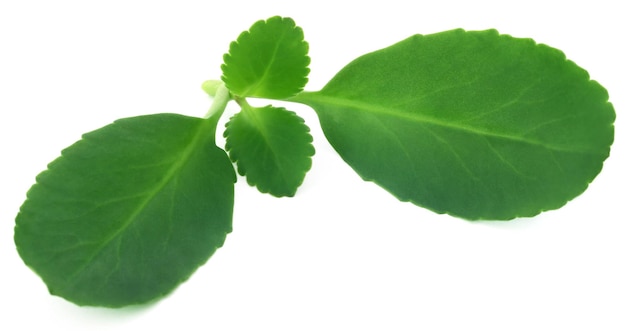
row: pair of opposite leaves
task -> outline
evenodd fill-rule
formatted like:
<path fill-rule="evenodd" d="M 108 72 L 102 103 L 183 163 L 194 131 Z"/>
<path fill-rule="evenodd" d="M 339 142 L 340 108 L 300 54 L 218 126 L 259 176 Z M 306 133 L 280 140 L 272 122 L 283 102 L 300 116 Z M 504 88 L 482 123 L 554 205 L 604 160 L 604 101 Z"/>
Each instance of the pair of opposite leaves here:
<path fill-rule="evenodd" d="M 401 200 L 467 219 L 509 219 L 558 208 L 583 192 L 602 167 L 612 145 L 614 113 L 606 91 L 559 51 L 532 41 L 498 34 L 495 30 L 472 32 L 455 30 L 429 35 L 416 35 L 391 46 L 360 57 L 346 66 L 319 92 L 302 92 L 309 69 L 308 46 L 299 27 L 289 18 L 274 17 L 254 24 L 250 30 L 241 34 L 224 57 L 222 83 L 206 88 L 215 98 L 212 112 L 204 119 L 172 114 L 158 114 L 122 119 L 85 135 L 39 174 L 16 218 L 15 240 L 20 256 L 45 282 L 51 292 L 77 304 L 116 307 L 146 302 L 167 294 L 188 277 L 222 245 L 232 225 L 234 175 L 233 161 L 250 184 L 278 196 L 293 195 L 311 166 L 312 140 L 302 119 L 292 112 L 270 106 L 255 109 L 246 102 L 246 96 L 297 102 L 313 107 L 326 137 L 339 154 L 363 179 L 374 181 Z M 229 100 L 235 100 L 243 109 L 229 120 L 225 133 L 230 157 L 214 143 L 218 120 Z"/>

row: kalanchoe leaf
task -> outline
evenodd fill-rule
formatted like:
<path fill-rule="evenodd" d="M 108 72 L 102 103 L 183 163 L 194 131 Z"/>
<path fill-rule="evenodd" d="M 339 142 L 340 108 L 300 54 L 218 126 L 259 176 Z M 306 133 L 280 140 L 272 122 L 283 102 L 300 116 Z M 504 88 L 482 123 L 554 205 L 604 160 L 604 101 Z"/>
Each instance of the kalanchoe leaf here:
<path fill-rule="evenodd" d="M 186 279 L 220 247 L 231 230 L 235 174 L 227 155 L 214 144 L 216 119 L 202 119 L 170 114 L 159 114 L 124 119 L 84 135 L 82 139 L 68 148 L 39 175 L 16 219 L 15 242 L 20 255 L 27 265 L 40 275 L 52 293 L 80 305 L 116 307 L 146 302 L 165 295 Z"/>
<path fill-rule="evenodd" d="M 310 60 L 308 56 L 308 44 L 304 39 L 303 30 L 291 19 L 278 16 L 256 22 L 249 30 L 242 33 L 230 46 L 229 53 L 224 55 L 223 74 L 222 79 L 230 91 L 235 95 L 242 97 L 259 97 L 277 99 L 284 99 L 299 93 L 307 83 L 308 67 Z"/>
<path fill-rule="evenodd" d="M 277 196 L 293 196 L 303 181 L 306 173 L 311 167 L 311 158 L 314 154 L 311 135 L 303 120 L 294 113 L 283 108 L 277 108 L 270 106 L 259 108 L 255 108 L 245 104 L 241 112 L 233 116 L 227 124 L 227 128 L 224 135 L 227 139 L 226 148 L 232 160 L 237 163 L 238 172 L 246 177 L 248 184 L 258 187 L 259 191 Z"/>
<path fill-rule="evenodd" d="M 440 213 L 447 213 L 469 219 L 509 219 L 522 216 L 533 216 L 545 210 L 555 209 L 582 193 L 600 171 L 613 141 L 615 113 L 604 88 L 590 79 L 587 72 L 565 58 L 562 52 L 544 45 L 538 45 L 529 39 L 520 39 L 498 34 L 495 30 L 472 32 L 455 30 L 429 35 L 416 35 L 387 48 L 362 56 L 346 66 L 320 92 L 299 94 L 293 100 L 308 104 L 316 110 L 326 137 L 341 156 L 366 180 L 372 180 L 402 200 L 408 200 Z"/>

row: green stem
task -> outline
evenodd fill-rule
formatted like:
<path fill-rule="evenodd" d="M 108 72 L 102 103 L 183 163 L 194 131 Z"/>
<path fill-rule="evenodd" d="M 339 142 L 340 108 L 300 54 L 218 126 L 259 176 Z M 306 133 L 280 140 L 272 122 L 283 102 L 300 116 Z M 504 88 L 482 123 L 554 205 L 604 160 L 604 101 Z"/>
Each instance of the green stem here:
<path fill-rule="evenodd" d="M 234 99 L 237 104 L 243 109 L 249 109 L 253 107 L 248 103 L 246 99 L 244 98 L 236 97 L 235 95 Z"/>
<path fill-rule="evenodd" d="M 291 102 L 293 102 L 303 104 L 307 104 L 307 101 L 310 100 L 310 97 L 315 95 L 318 92 L 303 91 L 291 97 L 284 99 L 284 101 Z"/>
<path fill-rule="evenodd" d="M 208 119 L 213 117 L 216 122 L 220 118 L 225 109 L 227 104 L 231 99 L 230 92 L 223 83 L 218 85 L 215 91 L 213 102 L 211 106 L 204 117 L 204 118 Z"/>

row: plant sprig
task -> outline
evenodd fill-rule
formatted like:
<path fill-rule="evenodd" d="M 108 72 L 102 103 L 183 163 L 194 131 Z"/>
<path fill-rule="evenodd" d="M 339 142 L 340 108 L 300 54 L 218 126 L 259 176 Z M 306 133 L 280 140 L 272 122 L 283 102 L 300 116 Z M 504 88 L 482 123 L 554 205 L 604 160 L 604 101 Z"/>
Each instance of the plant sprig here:
<path fill-rule="evenodd" d="M 221 80 L 207 80 L 202 87 L 214 100 L 204 118 L 170 114 L 158 114 L 121 119 L 85 135 L 39 174 L 16 218 L 15 243 L 22 260 L 42 277 L 51 292 L 79 305 L 117 307 L 148 302 L 171 292 L 221 247 L 232 228 L 235 170 L 260 191 L 277 196 L 293 196 L 305 178 L 315 152 L 308 126 L 294 111 L 270 105 L 272 100 L 296 102 L 310 106 L 318 115 L 324 134 L 336 151 L 365 180 L 373 181 L 401 200 L 470 220 L 501 220 L 533 216 L 543 211 L 559 208 L 583 192 L 599 173 L 613 143 L 615 114 L 605 89 L 557 49 L 501 34 L 494 30 L 476 31 L 453 30 L 429 35 L 416 35 L 380 50 L 361 56 L 346 66 L 321 91 L 304 91 L 309 71 L 308 44 L 300 27 L 290 18 L 274 17 L 256 22 L 233 42 L 224 58 Z M 218 122 L 229 102 L 235 102 L 242 109 L 228 120 L 224 133 L 226 152 L 215 144 Z M 268 99 L 268 104 L 259 108 L 249 105 L 247 98 Z"/>

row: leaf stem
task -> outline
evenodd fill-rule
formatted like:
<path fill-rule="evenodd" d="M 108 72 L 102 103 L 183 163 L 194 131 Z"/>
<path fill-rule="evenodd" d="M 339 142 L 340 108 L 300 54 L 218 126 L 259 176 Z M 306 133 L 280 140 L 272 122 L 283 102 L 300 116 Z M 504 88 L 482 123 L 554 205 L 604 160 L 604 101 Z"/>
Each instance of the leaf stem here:
<path fill-rule="evenodd" d="M 213 118 L 217 121 L 224 111 L 228 102 L 231 100 L 230 92 L 222 82 L 215 88 L 213 98 L 213 102 L 211 106 L 204 117 L 205 119 Z M 204 86 L 207 84 L 203 84 L 203 88 L 211 95 Z M 213 92 L 213 90 L 210 91 Z"/>
<path fill-rule="evenodd" d="M 238 97 L 236 96 L 233 98 L 238 105 L 244 110 L 252 108 L 252 106 L 247 102 L 246 98 Z"/>

